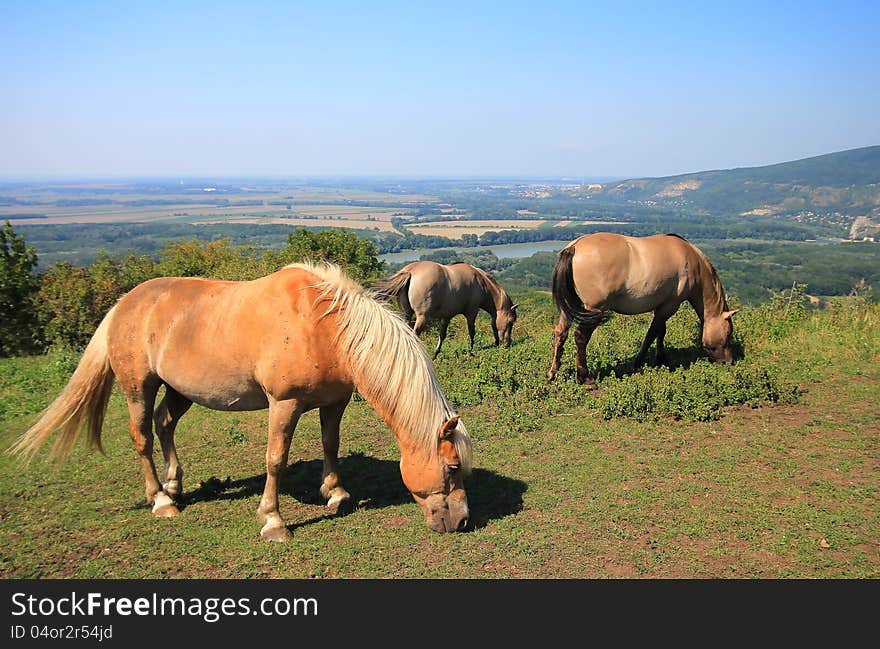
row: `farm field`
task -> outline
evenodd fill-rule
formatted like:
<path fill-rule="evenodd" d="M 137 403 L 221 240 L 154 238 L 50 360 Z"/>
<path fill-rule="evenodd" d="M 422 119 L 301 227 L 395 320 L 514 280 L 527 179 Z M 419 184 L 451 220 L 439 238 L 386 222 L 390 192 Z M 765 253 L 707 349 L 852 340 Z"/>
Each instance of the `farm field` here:
<path fill-rule="evenodd" d="M 436 202 L 436 198 L 420 194 L 385 193 L 360 190 L 310 188 L 302 190 L 287 188 L 272 193 L 264 188 L 250 192 L 246 187 L 234 187 L 234 192 L 222 186 L 197 189 L 181 193 L 124 191 L 113 185 L 78 184 L 69 186 L 57 184 L 43 188 L 39 186 L 2 192 L 7 198 L 14 197 L 18 202 L 0 205 L 0 221 L 8 220 L 14 225 L 33 224 L 112 223 L 145 223 L 158 221 L 188 223 L 288 223 L 293 226 L 318 224 L 303 222 L 313 219 L 328 221 L 319 224 L 358 229 L 369 228 L 390 229 L 391 216 L 408 214 L 408 205 Z M 399 205 L 395 207 L 352 205 L 352 201 Z"/>
<path fill-rule="evenodd" d="M 294 536 L 286 545 L 259 542 L 256 511 L 265 475 L 266 412 L 220 413 L 195 406 L 180 422 L 177 435 L 188 495 L 177 519 L 155 519 L 143 504 L 143 478 L 127 430 L 127 412 L 120 394 L 114 391 L 104 428 L 105 456 L 78 446 L 65 465 L 56 466 L 42 453 L 24 469 L 10 455 L 0 455 L 0 573 L 1 577 L 370 578 L 880 578 L 880 311 L 877 306 L 848 300 L 822 311 L 795 311 L 768 304 L 741 312 L 734 330 L 744 358 L 732 367 L 711 366 L 696 357 L 697 318 L 686 308 L 670 320 L 667 341 L 674 371 L 650 367 L 633 376 L 630 364 L 649 320 L 645 317 L 617 317 L 594 334 L 587 360 L 600 379 L 596 392 L 575 384 L 573 336 L 556 382 L 545 380 L 556 313 L 546 292 L 513 290 L 521 311 L 510 349 L 493 347 L 485 313 L 478 318 L 476 350 L 469 352 L 463 318 L 455 319 L 436 366 L 441 385 L 467 425 L 474 443 L 474 472 L 466 481 L 473 528 L 466 533 L 441 535 L 431 532 L 399 477 L 399 452 L 390 430 L 373 410 L 356 398 L 343 417 L 340 454 L 343 482 L 359 506 L 347 516 L 327 517 L 319 494 L 321 446 L 317 412 L 302 417 L 281 488 L 281 509 Z M 7 449 L 62 387 L 78 359 L 73 353 L 54 352 L 44 356 L 0 360 L 0 445 Z M 678 419 L 660 411 L 661 395 L 678 413 Z M 424 344 L 434 346 L 437 331 L 423 333 Z"/>
<path fill-rule="evenodd" d="M 453 239 L 458 239 L 467 234 L 479 235 L 489 232 L 505 230 L 532 229 L 542 227 L 563 227 L 572 223 L 572 221 L 556 221 L 541 219 L 501 219 L 493 220 L 469 219 L 460 221 L 433 221 L 408 224 L 407 228 L 416 234 L 444 236 Z M 589 225 L 601 224 L 606 225 L 621 225 L 627 223 L 622 221 L 578 221 L 578 224 Z"/>

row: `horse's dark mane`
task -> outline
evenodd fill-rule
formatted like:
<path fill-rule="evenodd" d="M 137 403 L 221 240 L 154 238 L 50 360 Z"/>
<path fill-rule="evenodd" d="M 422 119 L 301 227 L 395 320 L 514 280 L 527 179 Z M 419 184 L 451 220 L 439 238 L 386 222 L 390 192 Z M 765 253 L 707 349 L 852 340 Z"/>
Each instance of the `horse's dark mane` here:
<path fill-rule="evenodd" d="M 475 275 L 477 280 L 482 286 L 484 291 L 485 291 L 491 295 L 496 291 L 507 298 L 509 302 L 509 296 L 506 296 L 506 292 L 497 280 L 493 276 L 483 269 L 474 266 L 470 266 L 476 271 Z"/>
<path fill-rule="evenodd" d="M 708 267 L 710 272 L 710 281 L 712 281 L 719 296 L 719 299 L 723 309 L 727 310 L 727 300 L 719 276 L 715 267 L 705 254 L 698 248 L 684 237 L 675 233 L 666 233 L 666 236 L 670 236 L 675 237 L 690 244 L 695 250 Z"/>
<path fill-rule="evenodd" d="M 717 276 L 717 272 L 714 266 L 708 258 L 700 251 L 702 256 L 710 268 L 713 275 Z M 678 238 L 688 243 L 690 243 L 688 239 L 676 233 L 665 233 L 665 236 L 670 236 Z"/>

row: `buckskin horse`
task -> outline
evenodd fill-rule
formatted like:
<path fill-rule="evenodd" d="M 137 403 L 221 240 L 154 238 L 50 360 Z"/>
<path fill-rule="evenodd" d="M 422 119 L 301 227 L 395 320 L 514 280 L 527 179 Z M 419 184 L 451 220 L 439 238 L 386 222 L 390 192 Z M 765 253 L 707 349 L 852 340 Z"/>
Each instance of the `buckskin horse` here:
<path fill-rule="evenodd" d="M 637 369 L 643 365 L 650 345 L 657 339 L 656 357 L 658 363 L 666 363 L 664 340 L 667 321 L 685 300 L 689 302 L 699 317 L 702 329 L 702 345 L 715 362 L 731 362 L 732 317 L 740 310 L 730 310 L 717 272 L 704 254 L 681 236 L 673 234 L 633 237 L 610 233 L 595 233 L 579 237 L 559 252 L 553 276 L 552 293 L 561 316 L 554 332 L 554 348 L 548 380 L 554 379 L 559 369 L 564 344 L 572 323 L 578 324 L 575 332 L 577 373 L 577 382 L 594 384 L 587 371 L 586 348 L 593 332 L 608 316 L 609 311 L 630 315 L 653 311 L 654 317 L 633 363 Z"/>
<path fill-rule="evenodd" d="M 355 388 L 383 418 L 396 436 L 401 453 L 400 468 L 403 481 L 426 516 L 427 527 L 442 533 L 466 528 L 469 512 L 463 481 L 471 466 L 471 444 L 466 429 L 445 398 L 424 347 L 403 320 L 333 265 L 293 264 L 263 278 L 241 282 L 175 277 L 151 279 L 134 288 L 112 307 L 96 330 L 68 384 L 38 420 L 10 450 L 30 458 L 56 429 L 60 429 L 51 451 L 62 458 L 68 455 L 83 423 L 89 442 L 100 450 L 103 419 L 115 378 L 128 404 L 129 431 L 143 469 L 147 499 L 157 517 L 176 517 L 182 492 L 182 471 L 174 444 L 174 428 L 193 402 L 214 410 L 237 411 L 268 409 L 267 475 L 258 510 L 263 540 L 283 541 L 291 535 L 278 510 L 278 484 L 287 462 L 292 435 L 303 412 L 319 408 L 324 456 L 321 492 L 332 512 L 351 497 L 341 484 L 337 459 L 340 421 Z M 165 459 L 164 483 L 160 483 L 152 455 L 154 422 Z M 164 385 L 165 395 L 154 410 L 158 391 Z"/>
<path fill-rule="evenodd" d="M 501 344 L 510 345 L 513 326 L 517 319 L 517 307 L 497 281 L 483 270 L 462 262 L 445 265 L 430 261 L 419 261 L 408 264 L 392 276 L 374 284 L 377 294 L 384 299 L 396 298 L 405 319 L 410 322 L 415 314 L 414 331 L 418 337 L 430 320 L 439 320 L 440 326 L 439 338 L 433 357 L 437 357 L 445 340 L 449 323 L 454 316 L 461 314 L 466 316 L 471 351 L 474 344 L 476 317 L 481 309 L 489 313 L 496 347 Z"/>

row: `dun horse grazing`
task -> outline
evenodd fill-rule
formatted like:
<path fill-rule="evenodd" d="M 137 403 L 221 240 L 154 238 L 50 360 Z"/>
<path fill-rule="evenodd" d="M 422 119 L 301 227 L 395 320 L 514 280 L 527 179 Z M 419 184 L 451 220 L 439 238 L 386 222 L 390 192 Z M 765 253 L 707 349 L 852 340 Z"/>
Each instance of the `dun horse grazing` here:
<path fill-rule="evenodd" d="M 440 320 L 439 340 L 433 357 L 436 358 L 446 337 L 449 323 L 454 316 L 461 314 L 466 316 L 471 350 L 474 344 L 475 321 L 480 309 L 486 311 L 490 316 L 496 346 L 502 343 L 510 345 L 513 326 L 517 319 L 517 307 L 499 283 L 483 270 L 462 262 L 445 265 L 430 261 L 420 261 L 409 264 L 389 278 L 377 282 L 375 286 L 379 296 L 387 299 L 396 298 L 405 318 L 409 323 L 415 313 L 414 331 L 418 336 L 430 320 Z"/>
<path fill-rule="evenodd" d="M 654 318 L 635 359 L 635 367 L 641 367 L 652 342 L 657 340 L 657 361 L 665 364 L 666 358 L 663 344 L 667 321 L 685 300 L 691 304 L 701 321 L 703 346 L 715 362 L 731 362 L 732 317 L 739 309 L 730 312 L 718 274 L 703 252 L 676 234 L 657 235 L 641 238 L 609 233 L 595 233 L 575 239 L 559 253 L 553 276 L 553 295 L 560 312 L 560 319 L 554 333 L 553 357 L 548 379 L 555 379 L 571 323 L 577 323 L 575 338 L 577 349 L 577 381 L 595 383 L 587 376 L 586 347 L 594 330 L 607 318 L 607 310 L 630 315 L 653 311 Z"/>
<path fill-rule="evenodd" d="M 30 456 L 60 427 L 52 453 L 66 457 L 73 445 L 81 423 L 86 419 L 88 440 L 100 449 L 103 418 L 115 376 L 127 401 L 130 418 L 130 434 L 143 467 L 147 499 L 155 516 L 170 517 L 180 513 L 173 501 L 182 497 L 182 472 L 174 442 L 175 426 L 193 402 L 215 410 L 269 410 L 266 483 L 258 509 L 263 540 L 283 540 L 290 536 L 278 509 L 278 482 L 286 466 L 292 435 L 303 412 L 319 408 L 324 456 L 321 492 L 333 512 L 350 497 L 338 475 L 339 424 L 355 387 L 395 432 L 401 452 L 400 468 L 403 481 L 423 511 L 429 528 L 439 532 L 462 530 L 467 524 L 469 513 L 463 479 L 471 467 L 471 446 L 467 431 L 446 400 L 423 346 L 404 321 L 333 265 L 294 264 L 256 281 L 238 282 L 188 278 L 158 278 L 142 283 L 120 299 L 104 318 L 87 347 L 69 383 L 34 426 L 21 437 L 12 450 Z M 153 459 L 153 421 L 165 459 L 164 484 L 159 481 Z M 154 411 L 154 404 L 162 384 L 166 393 Z"/>

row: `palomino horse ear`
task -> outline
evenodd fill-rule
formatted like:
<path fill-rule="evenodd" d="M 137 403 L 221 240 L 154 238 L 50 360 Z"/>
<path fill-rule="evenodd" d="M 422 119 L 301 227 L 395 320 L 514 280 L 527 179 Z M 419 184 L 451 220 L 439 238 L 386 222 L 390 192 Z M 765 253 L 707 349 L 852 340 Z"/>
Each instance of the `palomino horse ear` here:
<path fill-rule="evenodd" d="M 440 432 L 439 436 L 441 440 L 444 439 L 449 439 L 453 434 L 460 418 L 458 415 L 454 415 L 441 426 Z"/>
<path fill-rule="evenodd" d="M 726 311 L 722 313 L 722 317 L 725 319 L 729 320 L 735 315 L 741 311 L 741 308 L 738 308 L 732 311 Z"/>

